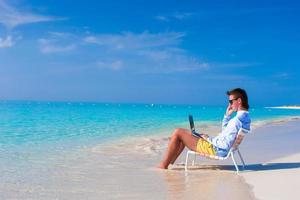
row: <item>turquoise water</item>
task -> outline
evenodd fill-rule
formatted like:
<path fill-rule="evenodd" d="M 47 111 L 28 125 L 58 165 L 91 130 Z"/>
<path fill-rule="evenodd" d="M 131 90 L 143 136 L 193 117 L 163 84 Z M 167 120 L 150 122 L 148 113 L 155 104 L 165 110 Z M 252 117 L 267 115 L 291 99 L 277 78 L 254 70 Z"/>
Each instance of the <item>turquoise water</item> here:
<path fill-rule="evenodd" d="M 0 101 L 0 193 L 1 199 L 58 199 L 59 195 L 66 196 L 70 199 L 78 194 L 91 195 L 103 190 L 103 186 L 111 185 L 115 189 L 115 176 L 125 180 L 128 171 L 123 169 L 123 173 L 112 177 L 110 173 L 117 174 L 122 167 L 131 166 L 129 171 L 137 166 L 147 167 L 156 165 L 152 159 L 148 164 L 136 163 L 132 157 L 137 155 L 148 156 L 157 155 L 167 142 L 166 137 L 177 127 L 189 127 L 188 114 L 193 114 L 196 124 L 205 129 L 220 124 L 226 108 L 220 107 L 177 105 L 122 104 L 84 103 L 48 102 L 6 101 Z M 253 107 L 250 111 L 253 121 L 257 122 L 285 117 L 300 116 L 300 110 L 292 110 L 257 108 Z M 143 154 L 117 153 L 121 150 L 127 152 L 131 150 Z"/>
<path fill-rule="evenodd" d="M 64 184 L 69 183 L 69 171 L 75 167 L 75 174 L 88 171 L 84 166 L 76 168 L 83 160 L 91 162 L 89 157 L 93 158 L 92 149 L 106 146 L 102 144 L 113 146 L 123 142 L 121 149 L 126 148 L 140 151 L 136 147 L 141 146 L 143 150 L 157 145 L 156 141 L 150 138 L 156 135 L 167 137 L 175 127 L 189 127 L 188 114 L 193 114 L 197 125 L 201 127 L 220 124 L 226 108 L 220 107 L 177 105 L 122 104 L 84 103 L 44 102 L 9 101 L 0 101 L 0 195 L 5 194 L 10 196 L 19 190 L 20 196 L 32 194 L 26 191 L 35 191 L 39 188 L 38 196 L 43 194 L 43 192 L 54 185 L 58 185 L 57 191 L 60 190 L 60 178 L 64 176 Z M 294 116 L 300 116 L 300 110 L 289 110 L 258 108 L 254 108 L 250 110 L 253 122 L 257 121 Z M 107 170 L 100 165 L 92 168 L 94 174 Z M 98 151 L 97 158 L 103 154 L 102 159 L 112 152 L 103 150 Z M 128 137 L 134 141 L 134 145 L 125 142 Z M 136 139 L 141 136 L 146 137 L 141 140 Z M 161 145 L 167 142 L 163 138 Z M 112 161 L 112 169 L 116 164 Z M 117 160 L 122 159 L 123 153 Z M 115 143 L 110 141 L 122 141 Z M 83 185 L 87 182 L 79 182 Z M 98 162 L 102 163 L 101 157 Z M 74 184 L 74 180 L 70 184 Z"/>
<path fill-rule="evenodd" d="M 187 116 L 189 113 L 193 114 L 196 121 L 212 123 L 221 121 L 226 108 L 224 107 L 177 105 L 160 105 L 138 104 L 115 104 L 93 103 L 42 102 L 12 101 L 2 101 L 0 104 L 0 146 L 2 149 L 22 147 L 24 144 L 28 147 L 38 145 L 62 145 L 70 147 L 77 147 L 96 144 L 129 136 L 144 136 L 158 134 L 163 130 L 168 130 L 182 125 L 188 127 Z M 254 107 L 250 109 L 251 117 L 253 121 L 265 120 L 290 116 L 300 116 L 300 110 L 276 109 Z"/>

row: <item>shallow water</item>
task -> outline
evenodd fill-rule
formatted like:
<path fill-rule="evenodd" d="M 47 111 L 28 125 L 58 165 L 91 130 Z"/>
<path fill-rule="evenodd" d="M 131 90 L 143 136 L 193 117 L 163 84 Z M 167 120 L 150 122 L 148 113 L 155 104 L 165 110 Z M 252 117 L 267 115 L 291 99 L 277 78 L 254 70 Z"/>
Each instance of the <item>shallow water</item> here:
<path fill-rule="evenodd" d="M 109 145 L 105 146 L 102 145 L 91 149 L 87 148 L 68 155 L 64 158 L 56 159 L 49 163 L 44 167 L 37 169 L 27 169 L 25 173 L 18 178 L 14 176 L 0 183 L 1 193 L 2 199 L 106 199 L 192 199 L 196 198 L 213 199 L 218 199 L 225 196 L 231 199 L 254 199 L 249 187 L 241 177 L 237 176 L 231 171 L 221 171 L 214 167 L 207 165 L 205 170 L 191 170 L 186 174 L 180 164 L 173 167 L 173 170 L 165 171 L 159 170 L 154 167 L 162 157 L 161 153 L 153 154 L 149 154 L 129 148 L 125 148 L 121 145 L 118 147 Z M 199 190 L 205 191 L 205 193 L 199 193 Z M 162 148 L 162 152 L 166 149 Z"/>
<path fill-rule="evenodd" d="M 139 198 L 146 194 L 151 198 L 154 190 L 159 192 L 153 197 L 173 199 L 174 188 L 184 186 L 186 188 L 175 198 L 192 197 L 193 193 L 197 191 L 197 187 L 187 181 L 197 182 L 196 176 L 201 180 L 202 174 L 197 172 L 189 178 L 183 175 L 181 170 L 170 172 L 171 176 L 160 172 L 149 166 L 154 166 L 160 160 L 165 149 L 172 130 L 178 126 L 188 128 L 187 115 L 192 112 L 198 130 L 215 135 L 220 129 L 220 124 L 225 108 L 221 107 L 164 105 L 75 103 L 43 102 L 0 102 L 0 180 L 0 199 L 14 198 L 19 199 L 29 198 L 36 199 L 81 199 L 87 196 L 91 199 L 98 199 L 99 195 L 103 195 L 112 199 L 125 198 Z M 278 123 L 300 116 L 300 110 L 276 110 L 261 108 L 253 108 L 251 112 L 254 127 L 258 127 L 276 119 Z M 217 185 L 223 181 L 231 181 L 230 174 L 221 172 L 222 179 L 218 181 L 214 175 L 212 175 L 211 185 Z M 248 184 L 241 184 L 244 189 Z M 236 182 L 243 183 L 239 178 Z M 174 177 L 174 181 L 167 182 Z M 156 183 L 162 181 L 163 185 Z M 170 191 L 167 195 L 164 191 Z"/>

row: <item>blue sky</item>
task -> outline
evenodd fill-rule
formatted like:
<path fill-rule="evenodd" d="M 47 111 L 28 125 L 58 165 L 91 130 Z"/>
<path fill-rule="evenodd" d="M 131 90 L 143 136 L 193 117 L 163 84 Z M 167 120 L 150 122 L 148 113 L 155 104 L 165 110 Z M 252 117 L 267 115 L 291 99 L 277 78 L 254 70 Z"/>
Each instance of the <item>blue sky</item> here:
<path fill-rule="evenodd" d="M 251 105 L 267 105 L 300 104 L 300 63 L 299 59 L 300 45 L 300 4 L 296 1 L 149 1 L 142 0 L 122 1 L 75 1 L 0 0 L 0 99 L 27 100 L 121 102 L 223 105 L 226 101 L 225 91 L 235 87 L 241 87 L 247 89 Z"/>

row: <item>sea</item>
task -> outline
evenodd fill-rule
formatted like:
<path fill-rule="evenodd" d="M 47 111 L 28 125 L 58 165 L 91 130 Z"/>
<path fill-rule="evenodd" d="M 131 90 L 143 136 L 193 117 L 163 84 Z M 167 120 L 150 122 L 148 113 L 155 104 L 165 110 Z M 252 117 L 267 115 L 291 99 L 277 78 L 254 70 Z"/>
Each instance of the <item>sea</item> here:
<path fill-rule="evenodd" d="M 82 149 L 93 148 L 94 146 L 105 145 L 132 138 L 149 138 L 163 135 L 167 136 L 171 134 L 175 127 L 180 127 L 189 128 L 188 115 L 192 114 L 198 127 L 221 126 L 221 121 L 227 108 L 223 106 L 185 105 L 111 103 L 75 102 L 4 101 L 0 101 L 0 193 L 9 191 L 13 188 L 17 188 L 16 184 L 22 185 L 22 182 L 35 182 L 31 179 L 38 174 L 47 174 L 48 168 L 44 167 L 56 163 L 60 163 L 73 152 L 78 152 Z M 300 117 L 300 110 L 292 109 L 280 109 L 261 107 L 251 107 L 249 111 L 253 124 L 265 123 L 276 120 L 287 120 Z M 77 154 L 78 158 L 83 155 Z"/>
<path fill-rule="evenodd" d="M 7 150 L 33 146 L 61 146 L 65 148 L 79 148 L 82 146 L 99 144 L 128 137 L 142 136 L 143 137 L 160 134 L 165 131 L 180 126 L 189 128 L 188 115 L 192 114 L 196 123 L 206 124 L 220 124 L 225 112 L 226 107 L 216 106 L 194 105 L 137 104 L 101 103 L 71 102 L 48 102 L 26 101 L 0 101 L 0 147 L 2 152 Z M 300 117 L 300 110 L 292 109 L 282 109 L 263 107 L 253 107 L 249 110 L 252 122 L 256 122 L 296 117 Z"/>

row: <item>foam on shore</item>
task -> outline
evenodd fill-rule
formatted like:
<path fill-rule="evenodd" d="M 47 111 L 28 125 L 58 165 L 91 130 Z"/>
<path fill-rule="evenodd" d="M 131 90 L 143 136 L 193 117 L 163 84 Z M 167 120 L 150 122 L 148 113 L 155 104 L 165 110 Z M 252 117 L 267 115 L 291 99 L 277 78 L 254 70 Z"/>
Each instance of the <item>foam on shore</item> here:
<path fill-rule="evenodd" d="M 264 107 L 266 108 L 279 109 L 300 109 L 300 106 L 276 106 L 272 107 Z"/>
<path fill-rule="evenodd" d="M 100 151 L 104 148 L 106 149 L 110 149 L 110 151 L 120 151 L 120 148 L 124 152 L 128 152 L 135 153 L 144 154 L 148 156 L 156 156 L 163 153 L 167 146 L 168 142 L 173 130 L 168 131 L 164 130 L 158 134 L 154 135 L 144 136 L 127 137 L 110 143 L 97 145 L 91 148 L 91 151 L 95 152 Z M 285 118 L 266 120 L 254 121 L 251 126 L 251 130 L 253 131 L 260 127 L 272 125 L 282 124 L 296 120 L 300 120 L 300 117 L 285 117 Z M 220 123 L 214 123 L 196 122 L 196 130 L 200 130 L 203 132 L 213 136 L 217 135 L 221 130 Z"/>
<path fill-rule="evenodd" d="M 255 122 L 252 133 L 247 136 L 240 148 L 247 164 L 246 171 L 242 172 L 240 176 L 236 175 L 234 167 L 229 159 L 223 162 L 204 159 L 198 159 L 195 166 L 188 173 L 184 172 L 184 164 L 185 153 L 176 161 L 175 165 L 170 166 L 170 170 L 160 170 L 155 168 L 161 159 L 166 149 L 171 132 L 166 131 L 154 136 L 129 137 L 108 143 L 80 149 L 63 155 L 58 159 L 51 160 L 46 167 L 39 170 L 33 170 L 29 168 L 25 175 L 20 180 L 6 179 L 0 182 L 1 195 L 3 199 L 100 199 L 194 199 L 253 199 L 257 198 L 268 199 L 267 193 L 273 192 L 275 197 L 277 193 L 284 192 L 277 197 L 282 197 L 288 192 L 292 192 L 292 199 L 299 196 L 296 189 L 291 190 L 281 183 L 288 182 L 299 185 L 296 179 L 300 169 L 299 158 L 290 155 L 300 152 L 298 131 L 300 130 L 299 119 L 292 117 L 273 121 Z M 221 129 L 218 124 L 214 126 L 199 126 L 208 133 L 217 131 Z M 276 189 L 279 182 L 282 190 Z M 275 167 L 270 165 L 275 162 Z"/>

